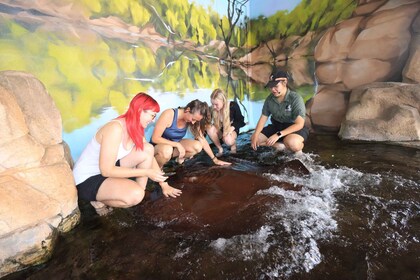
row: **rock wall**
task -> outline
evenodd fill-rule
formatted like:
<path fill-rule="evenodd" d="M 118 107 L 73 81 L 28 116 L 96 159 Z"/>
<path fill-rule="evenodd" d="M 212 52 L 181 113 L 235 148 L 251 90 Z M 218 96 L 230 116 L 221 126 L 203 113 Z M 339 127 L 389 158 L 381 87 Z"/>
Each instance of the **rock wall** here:
<path fill-rule="evenodd" d="M 376 1 L 359 1 L 359 5 L 354 12 L 352 18 L 346 20 L 327 30 L 316 46 L 314 56 L 317 64 L 316 71 L 319 87 L 315 97 L 307 104 L 308 112 L 307 123 L 313 132 L 338 132 L 347 111 L 351 90 L 361 86 L 376 82 L 403 82 L 420 83 L 419 60 L 420 53 L 419 46 L 419 20 L 420 2 L 416 0 L 378 0 Z"/>
<path fill-rule="evenodd" d="M 403 82 L 412 83 L 420 83 L 420 14 L 418 14 L 414 22 L 411 27 L 413 34 L 410 47 L 409 57 L 405 67 L 403 71 Z"/>
<path fill-rule="evenodd" d="M 314 45 L 318 42 L 323 33 L 315 32 L 310 31 L 303 36 L 293 36 L 283 39 L 275 39 L 262 43 L 252 51 L 236 61 L 238 67 L 240 67 L 252 81 L 259 83 L 266 84 L 271 73 L 274 65 L 279 68 L 287 68 L 288 71 L 293 81 L 293 86 L 312 85 L 315 83 L 313 77 L 313 71 L 311 74 L 308 58 L 313 56 Z"/>
<path fill-rule="evenodd" d="M 14 71 L 0 72 L 0 193 L 1 200 L 0 207 L 0 277 L 32 265 L 38 264 L 47 260 L 51 253 L 57 236 L 61 232 L 65 232 L 71 229 L 78 223 L 80 216 L 77 201 L 77 192 L 75 187 L 68 157 L 68 147 L 62 140 L 62 131 L 61 116 L 53 101 L 39 80 L 27 73 Z"/>
<path fill-rule="evenodd" d="M 350 140 L 379 141 L 390 141 L 394 142 L 407 141 L 420 141 L 420 84 L 382 83 L 378 82 L 357 88 L 353 90 L 349 102 L 349 108 L 347 112 L 338 134 L 341 139 Z"/>

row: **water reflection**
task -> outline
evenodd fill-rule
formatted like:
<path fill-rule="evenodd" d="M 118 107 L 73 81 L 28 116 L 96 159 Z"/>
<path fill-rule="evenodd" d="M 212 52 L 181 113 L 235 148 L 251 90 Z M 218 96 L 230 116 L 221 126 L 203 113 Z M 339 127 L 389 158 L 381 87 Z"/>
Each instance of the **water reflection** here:
<path fill-rule="evenodd" d="M 216 57 L 197 51 L 188 50 L 181 45 L 171 45 L 166 42 L 141 37 L 134 39 L 124 33 L 111 35 L 93 25 L 76 25 L 69 22 L 58 24 L 51 19 L 42 15 L 24 16 L 26 14 L 10 16 L 7 9 L 3 9 L 0 14 L 1 36 L 0 70 L 20 70 L 30 72 L 43 82 L 56 104 L 62 115 L 64 133 L 68 135 L 87 126 L 97 128 L 92 122 L 103 119 L 103 115 L 111 107 L 118 115 L 124 113 L 131 98 L 137 93 L 143 91 L 149 93 L 161 103 L 166 103 L 160 97 L 167 93 L 173 98 L 172 107 L 183 106 L 186 100 L 199 97 L 208 100 L 199 92 L 212 90 L 217 87 L 223 88 L 228 94 L 229 100 L 258 102 L 264 100 L 268 93 L 262 86 L 269 76 L 271 65 L 263 65 L 269 72 L 261 72 L 250 69 L 236 67 Z M 314 95 L 312 61 L 308 59 L 298 59 L 287 65 L 295 78 L 297 91 L 307 100 Z M 243 104 L 242 108 L 245 112 L 253 110 L 248 104 Z M 254 127 L 255 123 L 250 119 L 249 126 Z"/>

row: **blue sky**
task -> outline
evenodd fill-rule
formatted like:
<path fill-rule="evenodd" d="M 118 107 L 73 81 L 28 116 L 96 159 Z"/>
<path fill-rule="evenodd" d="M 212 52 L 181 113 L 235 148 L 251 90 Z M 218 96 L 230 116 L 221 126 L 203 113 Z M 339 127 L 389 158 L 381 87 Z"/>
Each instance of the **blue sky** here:
<path fill-rule="evenodd" d="M 302 0 L 249 0 L 249 16 L 252 18 L 260 16 L 260 15 L 267 16 L 273 15 L 275 13 L 279 10 L 287 10 L 292 11 Z M 228 0 L 190 0 L 191 2 L 195 2 L 206 7 L 210 5 L 212 8 L 222 15 L 226 14 Z"/>
<path fill-rule="evenodd" d="M 300 0 L 250 0 L 250 17 L 253 18 L 260 16 L 260 15 L 267 16 L 267 17 L 274 14 L 279 10 L 287 10 L 291 11 L 302 1 Z M 218 0 L 221 1 L 226 1 L 227 3 L 227 0 Z"/>

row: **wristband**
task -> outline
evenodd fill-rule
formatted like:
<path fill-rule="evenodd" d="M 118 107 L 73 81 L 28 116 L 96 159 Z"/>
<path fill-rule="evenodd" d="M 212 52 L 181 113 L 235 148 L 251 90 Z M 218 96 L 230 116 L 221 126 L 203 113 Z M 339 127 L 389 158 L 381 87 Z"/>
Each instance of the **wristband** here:
<path fill-rule="evenodd" d="M 212 161 L 217 157 L 215 156 L 212 158 L 211 159 Z"/>
<path fill-rule="evenodd" d="M 279 132 L 276 132 L 277 136 L 281 137 L 282 135 L 281 131 L 277 131 Z"/>

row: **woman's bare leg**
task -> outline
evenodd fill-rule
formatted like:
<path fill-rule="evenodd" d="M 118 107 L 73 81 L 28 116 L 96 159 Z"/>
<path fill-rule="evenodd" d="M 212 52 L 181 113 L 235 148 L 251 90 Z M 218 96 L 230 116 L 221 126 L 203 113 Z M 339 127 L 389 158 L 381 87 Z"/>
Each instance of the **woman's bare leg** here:
<path fill-rule="evenodd" d="M 217 152 L 216 156 L 221 156 L 223 153 L 223 148 L 221 144 L 219 138 L 220 140 L 221 132 L 216 127 L 212 125 L 207 131 L 208 135 L 211 140 L 217 148 L 218 150 L 218 154 Z"/>
<path fill-rule="evenodd" d="M 155 151 L 155 156 L 156 160 L 161 168 L 171 159 L 179 156 L 179 152 L 177 148 L 173 148 L 172 146 L 163 144 L 159 144 L 154 147 Z M 181 139 L 180 144 L 185 148 L 185 155 L 183 159 L 179 159 L 177 162 L 181 164 L 185 158 L 191 158 L 202 150 L 202 146 L 200 142 L 196 140 L 192 139 Z"/>
<path fill-rule="evenodd" d="M 223 138 L 223 142 L 224 141 L 226 145 L 230 146 L 231 152 L 232 153 L 236 153 L 237 146 L 236 145 L 237 134 L 236 131 L 234 131 L 232 132 Z"/>
<path fill-rule="evenodd" d="M 139 203 L 143 200 L 145 193 L 145 189 L 148 179 L 147 177 L 137 177 L 135 182 L 127 178 L 108 178 L 101 184 L 96 197 L 97 202 L 101 202 L 99 203 L 91 203 L 98 211 L 101 207 L 101 203 L 109 206 L 114 207 L 120 207 L 124 208 L 133 206 Z M 147 169 L 152 168 L 154 151 L 154 147 L 150 143 L 145 143 L 143 150 L 138 150 L 134 149 L 125 157 L 120 160 L 120 167 L 137 168 L 143 168 Z"/>
<path fill-rule="evenodd" d="M 127 208 L 139 204 L 143 200 L 145 193 L 145 188 L 140 186 L 136 182 L 129 179 L 121 178 L 107 178 L 102 184 L 99 189 L 96 197 L 97 201 L 101 202 L 109 206 L 114 207 Z"/>
<path fill-rule="evenodd" d="M 191 158 L 197 154 L 202 151 L 203 148 L 201 144 L 198 140 L 190 139 L 182 139 L 180 142 L 183 147 L 184 147 L 185 151 L 185 158 Z"/>
<path fill-rule="evenodd" d="M 142 150 L 138 149 L 138 150 L 134 149 L 126 156 L 120 160 L 120 165 L 123 167 L 143 169 L 148 169 L 152 168 L 154 153 L 154 148 L 152 144 L 145 142 Z M 149 177 L 137 177 L 136 180 L 140 186 L 145 188 Z"/>
<path fill-rule="evenodd" d="M 154 155 L 159 166 L 161 168 L 173 157 L 174 157 L 175 150 L 172 146 L 164 144 L 159 144 L 154 147 Z"/>

